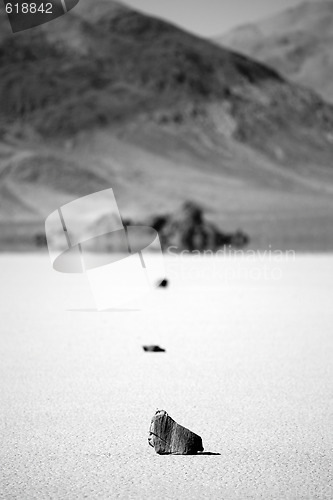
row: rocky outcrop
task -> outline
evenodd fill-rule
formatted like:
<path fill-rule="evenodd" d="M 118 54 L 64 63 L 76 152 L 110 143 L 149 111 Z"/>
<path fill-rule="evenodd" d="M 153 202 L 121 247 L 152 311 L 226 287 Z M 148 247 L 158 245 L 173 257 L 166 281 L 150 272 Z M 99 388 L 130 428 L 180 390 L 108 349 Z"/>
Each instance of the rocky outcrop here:
<path fill-rule="evenodd" d="M 209 250 L 213 251 L 225 246 L 230 246 L 239 248 L 247 244 L 249 240 L 248 236 L 240 231 L 231 234 L 223 233 L 212 223 L 208 222 L 204 217 L 203 210 L 200 206 L 192 202 L 185 202 L 179 210 L 173 214 L 154 217 L 149 225 L 158 231 L 163 248 L 174 247 L 176 251 L 180 252 L 184 250 L 192 251 L 196 250 L 200 251 Z"/>
<path fill-rule="evenodd" d="M 129 232 L 131 239 L 132 250 L 143 248 L 155 237 L 157 231 L 163 250 L 171 249 L 174 254 L 185 250 L 190 252 L 197 251 L 202 252 L 206 250 L 215 251 L 224 247 L 241 248 L 249 242 L 249 237 L 241 231 L 233 233 L 222 233 L 217 226 L 205 219 L 203 209 L 194 202 L 185 202 L 178 211 L 171 214 L 157 216 L 145 221 L 127 219 L 122 222 Z M 91 224 L 103 236 L 85 243 L 87 249 L 93 252 L 127 253 L 128 249 L 128 244 L 124 231 L 114 231 L 109 234 L 109 222 L 110 214 L 105 214 Z M 43 246 L 47 241 L 37 234 L 35 241 L 36 246 Z M 55 242 L 61 239 L 61 235 L 55 232 L 52 236 Z M 164 280 L 158 285 L 162 287 L 168 287 L 168 281 Z M 143 230 L 134 230 L 134 226 L 140 226 Z"/>
<path fill-rule="evenodd" d="M 150 446 L 154 447 L 157 454 L 170 454 L 193 455 L 204 450 L 201 437 L 184 427 L 180 425 L 171 418 L 165 410 L 158 410 L 152 419 L 150 427 L 148 441 Z"/>

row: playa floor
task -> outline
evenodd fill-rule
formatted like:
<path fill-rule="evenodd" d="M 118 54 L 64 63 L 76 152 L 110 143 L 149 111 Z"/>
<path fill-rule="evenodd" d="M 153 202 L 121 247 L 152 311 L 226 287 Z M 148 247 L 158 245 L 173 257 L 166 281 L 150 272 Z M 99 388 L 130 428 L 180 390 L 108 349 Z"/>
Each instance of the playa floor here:
<path fill-rule="evenodd" d="M 167 258 L 169 288 L 156 290 L 145 299 L 142 310 L 136 307 L 100 313 L 95 312 L 84 277 L 64 275 L 52 271 L 48 257 L 43 255 L 1 255 L 0 260 L 1 325 L 0 330 L 0 398 L 1 404 L 0 499 L 203 499 L 333 499 L 333 256 L 301 256 L 287 259 L 257 258 Z M 157 456 L 147 441 L 150 420 L 157 409 L 164 409 L 178 422 L 201 436 L 207 454 L 195 456 Z M 148 343 L 158 344 L 166 349 L 166 353 L 145 353 L 141 346 Z"/>

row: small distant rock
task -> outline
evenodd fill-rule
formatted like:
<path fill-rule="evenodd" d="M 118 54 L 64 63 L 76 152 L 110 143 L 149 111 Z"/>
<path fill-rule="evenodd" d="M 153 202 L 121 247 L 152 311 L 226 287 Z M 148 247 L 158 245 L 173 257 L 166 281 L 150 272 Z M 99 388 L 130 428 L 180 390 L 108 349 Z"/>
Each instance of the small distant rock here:
<path fill-rule="evenodd" d="M 144 351 L 147 352 L 165 352 L 165 349 L 164 349 L 157 345 L 151 345 L 147 346 L 143 346 Z"/>
<path fill-rule="evenodd" d="M 160 287 L 158 288 L 164 288 L 168 287 L 169 283 L 167 279 L 163 279 L 158 286 Z"/>
<path fill-rule="evenodd" d="M 202 438 L 191 431 L 175 422 L 165 410 L 158 410 L 152 419 L 149 432 L 148 442 L 150 446 L 154 447 L 157 454 L 168 454 L 193 455 L 203 451 Z"/>

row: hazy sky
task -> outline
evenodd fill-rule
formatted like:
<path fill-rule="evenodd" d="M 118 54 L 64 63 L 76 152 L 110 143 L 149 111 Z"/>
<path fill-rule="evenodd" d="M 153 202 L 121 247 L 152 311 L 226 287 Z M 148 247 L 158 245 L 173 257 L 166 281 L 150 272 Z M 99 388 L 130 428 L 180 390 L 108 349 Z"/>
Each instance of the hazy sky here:
<path fill-rule="evenodd" d="M 212 36 L 223 33 L 233 27 L 269 16 L 282 10 L 292 7 L 301 3 L 301 0 L 193 0 L 123 0 L 123 2 L 140 10 L 162 18 L 167 19 L 178 25 L 203 36 Z"/>

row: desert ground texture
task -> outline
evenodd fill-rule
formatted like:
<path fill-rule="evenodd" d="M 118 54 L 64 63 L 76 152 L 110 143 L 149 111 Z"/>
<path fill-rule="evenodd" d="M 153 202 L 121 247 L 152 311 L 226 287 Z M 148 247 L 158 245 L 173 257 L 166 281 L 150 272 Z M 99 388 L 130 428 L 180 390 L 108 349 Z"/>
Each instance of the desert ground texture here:
<path fill-rule="evenodd" d="M 104 312 L 96 312 L 83 276 L 71 276 L 53 272 L 47 255 L 0 255 L 1 290 L 0 365 L 1 435 L 0 458 L 1 464 L 0 499 L 155 499 L 333 499 L 333 308 L 333 255 L 276 257 L 167 257 L 166 264 L 170 286 L 166 289 L 157 289 L 138 306 Z M 157 409 L 165 409 L 178 423 L 201 435 L 206 454 L 194 456 L 159 456 L 147 443 L 150 420 Z M 149 343 L 157 344 L 166 349 L 166 353 L 145 353 L 141 346 Z"/>

